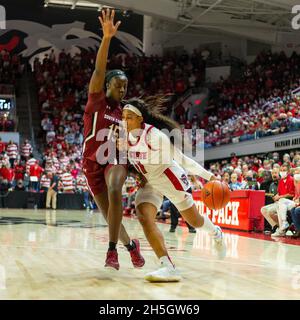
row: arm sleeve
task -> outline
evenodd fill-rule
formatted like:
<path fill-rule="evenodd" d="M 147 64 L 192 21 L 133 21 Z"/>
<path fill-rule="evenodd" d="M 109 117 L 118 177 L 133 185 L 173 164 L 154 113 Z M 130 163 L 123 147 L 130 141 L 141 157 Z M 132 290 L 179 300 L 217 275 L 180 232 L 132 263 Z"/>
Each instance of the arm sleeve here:
<path fill-rule="evenodd" d="M 98 111 L 106 106 L 105 92 L 102 90 L 101 92 L 93 93 L 89 93 L 88 96 L 88 100 L 84 111 L 86 112 L 84 113 L 90 113 L 90 114 L 94 113 Z"/>
<path fill-rule="evenodd" d="M 195 161 L 190 158 L 186 156 L 177 148 L 173 145 L 168 137 L 164 133 L 157 129 L 151 130 L 151 134 L 147 135 L 147 140 L 152 150 L 160 150 L 161 154 L 162 163 L 170 163 L 173 159 L 190 174 L 200 176 L 206 180 L 210 180 L 213 174 L 208 171 Z"/>

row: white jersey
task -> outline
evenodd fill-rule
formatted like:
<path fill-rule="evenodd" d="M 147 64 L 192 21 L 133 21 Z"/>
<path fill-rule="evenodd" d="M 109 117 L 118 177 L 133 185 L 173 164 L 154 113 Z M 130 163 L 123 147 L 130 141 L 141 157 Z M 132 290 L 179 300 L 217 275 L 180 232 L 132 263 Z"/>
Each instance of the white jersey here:
<path fill-rule="evenodd" d="M 136 169 L 138 171 L 144 175 L 149 182 L 158 178 L 169 168 L 176 166 L 185 170 L 189 174 L 200 176 L 209 181 L 213 174 L 204 169 L 203 167 L 193 160 L 185 156 L 180 150 L 173 146 L 168 136 L 158 129 L 148 124 L 144 124 L 143 128 L 138 137 L 135 137 L 129 132 L 128 145 L 128 158 L 130 162 Z"/>

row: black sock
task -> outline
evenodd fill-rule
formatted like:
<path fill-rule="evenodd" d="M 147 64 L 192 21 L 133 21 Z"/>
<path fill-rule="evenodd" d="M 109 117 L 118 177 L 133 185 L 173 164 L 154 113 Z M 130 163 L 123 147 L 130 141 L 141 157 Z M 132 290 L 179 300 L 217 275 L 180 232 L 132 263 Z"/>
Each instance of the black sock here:
<path fill-rule="evenodd" d="M 116 243 L 114 242 L 109 242 L 109 249 L 107 250 L 112 251 L 116 250 Z"/>
<path fill-rule="evenodd" d="M 132 241 L 130 241 L 128 245 L 125 245 L 125 247 L 126 247 L 128 251 L 130 251 L 136 248 L 136 246 L 134 242 Z"/>

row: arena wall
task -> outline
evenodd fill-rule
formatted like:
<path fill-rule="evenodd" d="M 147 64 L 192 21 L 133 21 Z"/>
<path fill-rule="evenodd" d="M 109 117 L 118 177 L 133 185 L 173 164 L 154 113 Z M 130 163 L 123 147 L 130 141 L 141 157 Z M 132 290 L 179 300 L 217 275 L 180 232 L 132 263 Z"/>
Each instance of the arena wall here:
<path fill-rule="evenodd" d="M 238 156 L 255 154 L 279 151 L 283 150 L 290 149 L 300 148 L 300 139 L 299 132 L 295 132 L 293 133 L 289 133 L 272 136 L 260 139 L 243 142 L 240 142 L 235 144 L 233 143 L 228 145 L 216 147 L 209 149 L 205 149 L 205 161 L 212 160 L 223 159 L 231 156 L 229 155 L 234 152 Z"/>

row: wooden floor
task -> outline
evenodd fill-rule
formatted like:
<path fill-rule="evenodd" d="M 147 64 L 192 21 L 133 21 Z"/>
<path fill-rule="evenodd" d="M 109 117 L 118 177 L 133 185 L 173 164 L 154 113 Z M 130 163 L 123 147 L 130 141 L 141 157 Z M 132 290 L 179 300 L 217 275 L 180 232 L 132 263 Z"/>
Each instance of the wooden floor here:
<path fill-rule="evenodd" d="M 300 246 L 246 237 L 226 231 L 227 257 L 222 261 L 218 261 L 211 251 L 211 244 L 207 235 L 203 232 L 189 234 L 186 227 L 178 227 L 175 234 L 168 232 L 169 226 L 165 224 L 158 224 L 164 233 L 168 247 L 177 267 L 182 271 L 183 281 L 179 283 L 159 284 L 147 283 L 143 278 L 144 274 L 158 266 L 156 259 L 144 238 L 141 227 L 135 219 L 123 219 L 130 236 L 139 238 L 146 261 L 145 267 L 140 270 L 133 269 L 127 252 L 120 244 L 119 249 L 121 269 L 115 272 L 107 270 L 103 267 L 107 245 L 107 229 L 99 213 L 88 214 L 84 211 L 57 211 L 56 215 L 53 211 L 40 210 L 0 210 L 0 299 L 300 299 Z"/>

